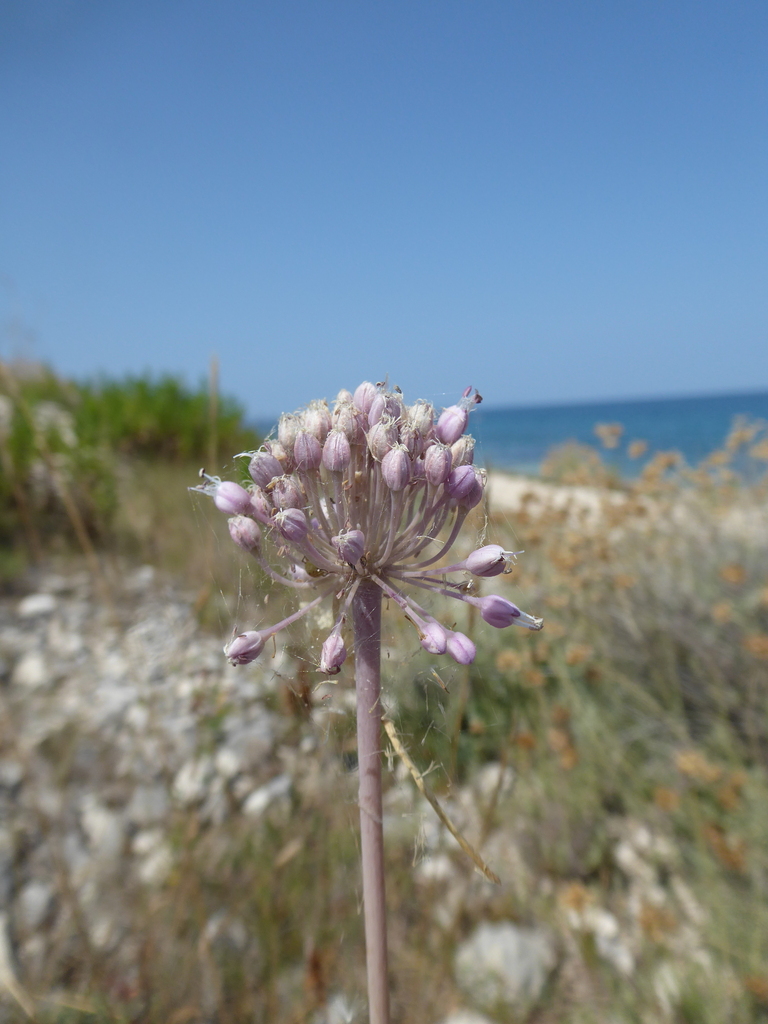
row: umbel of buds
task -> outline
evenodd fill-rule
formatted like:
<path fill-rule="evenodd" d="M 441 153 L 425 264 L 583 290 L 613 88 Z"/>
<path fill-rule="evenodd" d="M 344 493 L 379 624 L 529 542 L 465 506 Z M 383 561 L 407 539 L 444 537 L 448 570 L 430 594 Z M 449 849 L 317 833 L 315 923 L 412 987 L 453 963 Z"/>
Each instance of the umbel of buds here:
<path fill-rule="evenodd" d="M 256 559 L 271 579 L 312 596 L 299 610 L 273 626 L 238 634 L 224 650 L 232 664 L 246 664 L 259 656 L 269 639 L 328 597 L 337 600 L 337 619 L 322 647 L 320 671 L 338 674 L 347 654 L 341 631 L 358 587 L 364 580 L 376 585 L 399 608 L 416 629 L 420 643 L 432 655 L 446 654 L 460 664 L 471 664 L 477 652 L 470 638 L 441 624 L 408 593 L 414 587 L 475 605 L 486 622 L 499 629 L 513 624 L 537 631 L 543 623 L 500 595 L 474 596 L 465 576 L 460 582 L 448 578 L 448 574 L 463 573 L 486 579 L 509 571 L 516 554 L 493 544 L 482 546 L 457 563 L 439 566 L 456 541 L 467 515 L 483 498 L 486 475 L 474 466 L 473 438 L 465 434 L 471 409 L 482 399 L 468 387 L 459 401 L 439 414 L 424 400 L 406 407 L 399 391 L 365 381 L 352 393 L 342 389 L 331 411 L 325 402 L 312 402 L 306 409 L 280 418 L 276 441 L 267 441 L 260 450 L 236 456 L 248 460 L 248 486 L 201 474 L 204 482 L 192 489 L 211 495 L 217 508 L 230 515 L 229 527 L 232 540 Z"/>

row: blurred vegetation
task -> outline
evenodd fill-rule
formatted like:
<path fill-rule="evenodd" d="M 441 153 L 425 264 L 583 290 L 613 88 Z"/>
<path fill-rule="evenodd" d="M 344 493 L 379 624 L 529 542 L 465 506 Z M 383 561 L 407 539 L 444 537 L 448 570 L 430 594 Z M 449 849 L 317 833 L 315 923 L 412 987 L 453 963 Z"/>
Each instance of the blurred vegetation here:
<path fill-rule="evenodd" d="M 764 424 L 738 422 L 720 449 L 692 468 L 676 452 L 648 453 L 637 439 L 628 443 L 629 456 L 646 460 L 635 480 L 622 480 L 606 467 L 597 448 L 566 446 L 553 452 L 516 510 L 476 509 L 464 537 L 525 551 L 511 575 L 480 584 L 545 617 L 544 632 L 494 631 L 462 606 L 460 627 L 477 641 L 479 656 L 468 669 L 428 657 L 391 608 L 386 615 L 386 706 L 412 756 L 446 806 L 485 771 L 511 769 L 514 785 L 484 791 L 467 836 L 505 877 L 501 889 L 477 879 L 463 854 L 448 843 L 449 879 L 417 875 L 432 812 L 402 800 L 412 783 L 390 763 L 386 807 L 395 1019 L 403 1024 L 432 1024 L 462 1002 L 453 977 L 454 944 L 483 918 L 545 924 L 558 936 L 565 962 L 531 1020 L 541 1024 L 724 1024 L 764 1024 L 768 1019 L 768 447 Z M 142 951 L 140 973 L 122 995 L 113 968 L 85 945 L 77 962 L 48 963 L 46 983 L 84 990 L 103 1013 L 52 1013 L 50 1020 L 198 1021 L 207 1017 L 200 1007 L 216 1003 L 212 1021 L 309 1022 L 330 992 L 364 992 L 353 779 L 354 725 L 342 675 L 337 686 L 318 693 L 312 667 L 318 637 L 303 647 L 298 632 L 291 655 L 301 668 L 271 700 L 274 712 L 294 717 L 293 752 L 314 728 L 320 749 L 318 781 L 296 793 L 289 815 L 256 828 L 244 819 L 219 825 L 197 820 L 195 810 L 175 811 L 169 824 L 184 855 L 161 893 L 136 897 L 135 939 Z M 227 623 L 227 604 L 246 592 L 280 601 L 228 540 L 224 518 L 185 492 L 202 455 L 210 451 L 210 398 L 169 380 L 80 385 L 58 381 L 42 372 L 37 378 L 16 377 L 27 411 L 10 390 L 0 396 L 3 457 L 14 471 L 3 479 L 2 543 L 26 535 L 20 487 L 43 546 L 55 528 L 68 529 L 50 466 L 72 487 L 93 539 L 120 537 L 123 551 L 172 571 L 186 584 L 206 583 L 196 605 L 202 623 Z M 596 953 L 594 936 L 567 923 L 586 906 L 611 912 L 636 951 L 632 976 L 622 975 Z M 665 855 L 648 861 L 650 898 L 644 903 L 616 854 L 619 838 L 641 826 Z M 216 447 L 227 454 L 255 445 L 236 407 L 223 402 Z M 244 938 L 201 945 L 200 934 L 211 915 L 242 923 Z M 199 696 L 201 749 L 209 741 L 224 697 L 213 689 Z M 668 1007 L 659 994 L 660 968 L 671 964 L 677 987 Z M 608 449 L 622 443 L 619 425 L 607 423 L 596 435 Z M 678 899 L 670 880 L 683 883 L 701 917 Z M 310 722 L 313 709 L 334 707 L 320 730 Z M 519 878 L 504 857 L 521 857 Z"/>
<path fill-rule="evenodd" d="M 143 472 L 160 479 L 165 473 L 180 469 L 187 480 L 204 459 L 218 460 L 218 451 L 234 452 L 258 446 L 257 434 L 245 425 L 243 408 L 231 398 L 221 397 L 204 382 L 194 390 L 173 376 L 130 376 L 115 380 L 104 378 L 83 382 L 66 381 L 41 364 L 17 363 L 0 365 L 0 575 L 16 571 L 30 558 L 76 546 L 119 550 L 125 545 L 135 554 L 137 534 L 120 514 L 126 491 L 138 485 Z"/>

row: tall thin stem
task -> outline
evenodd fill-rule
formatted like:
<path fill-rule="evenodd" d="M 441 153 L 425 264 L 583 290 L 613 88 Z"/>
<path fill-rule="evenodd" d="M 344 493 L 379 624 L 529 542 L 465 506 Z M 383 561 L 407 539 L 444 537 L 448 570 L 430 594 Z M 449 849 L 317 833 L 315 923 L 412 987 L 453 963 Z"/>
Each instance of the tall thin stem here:
<path fill-rule="evenodd" d="M 355 641 L 355 663 L 357 706 L 357 738 L 359 777 L 359 798 L 365 935 L 370 1024 L 390 1024 L 389 1003 L 382 812 L 380 664 L 381 660 L 381 590 L 372 580 L 363 578 L 353 601 L 353 617 Z"/>

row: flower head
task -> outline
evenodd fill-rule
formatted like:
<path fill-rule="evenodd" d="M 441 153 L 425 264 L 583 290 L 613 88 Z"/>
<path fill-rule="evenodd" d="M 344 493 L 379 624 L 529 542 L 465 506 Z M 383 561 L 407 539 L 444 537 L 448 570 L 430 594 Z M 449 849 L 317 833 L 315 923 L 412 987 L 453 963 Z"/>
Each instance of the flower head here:
<path fill-rule="evenodd" d="M 277 442 L 268 442 L 257 452 L 243 453 L 252 482 L 247 488 L 209 476 L 197 489 L 212 496 L 217 507 L 234 517 L 229 524 L 233 540 L 256 559 L 273 580 L 317 595 L 293 614 L 272 627 L 237 635 L 225 650 L 232 664 L 244 664 L 259 656 L 268 639 L 326 598 L 335 597 L 338 609 L 337 621 L 322 648 L 320 671 L 335 675 L 347 656 L 341 630 L 359 583 L 366 578 L 376 584 L 416 628 L 421 645 L 431 654 L 447 654 L 460 664 L 471 664 L 476 652 L 471 639 L 442 625 L 407 593 L 407 588 L 420 588 L 475 605 L 486 622 L 500 629 L 514 623 L 536 631 L 543 623 L 499 595 L 472 596 L 465 581 L 450 581 L 448 573 L 465 572 L 485 579 L 508 571 L 516 553 L 486 544 L 455 564 L 438 566 L 452 547 L 470 510 L 482 500 L 486 475 L 472 464 L 474 440 L 465 433 L 470 410 L 482 399 L 468 387 L 459 402 L 436 415 L 430 403 L 419 401 L 407 408 L 399 391 L 365 381 L 353 393 L 340 391 L 332 413 L 325 402 L 312 402 L 307 409 L 280 418 Z"/>

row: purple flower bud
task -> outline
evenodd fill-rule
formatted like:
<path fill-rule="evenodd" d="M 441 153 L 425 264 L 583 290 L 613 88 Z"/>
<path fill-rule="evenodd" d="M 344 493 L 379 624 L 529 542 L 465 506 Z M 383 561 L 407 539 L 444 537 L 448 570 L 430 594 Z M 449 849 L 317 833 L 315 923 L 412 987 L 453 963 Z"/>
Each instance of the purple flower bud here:
<path fill-rule="evenodd" d="M 388 488 L 395 492 L 403 490 L 409 482 L 411 477 L 410 462 L 407 451 L 402 445 L 396 444 L 383 458 L 381 464 L 382 477 Z"/>
<path fill-rule="evenodd" d="M 292 414 L 282 414 L 278 424 L 278 441 L 287 453 L 292 454 L 294 445 L 300 426 L 298 418 Z"/>
<path fill-rule="evenodd" d="M 252 457 L 249 464 L 249 473 L 255 484 L 264 489 L 275 477 L 283 474 L 284 468 L 280 463 L 271 453 L 264 451 L 257 451 Z"/>
<path fill-rule="evenodd" d="M 437 486 L 446 482 L 451 474 L 452 464 L 452 456 L 451 449 L 440 443 L 429 446 L 424 455 L 424 466 L 426 479 L 432 486 Z"/>
<path fill-rule="evenodd" d="M 265 525 L 271 524 L 271 518 L 274 507 L 271 500 L 263 490 L 259 486 L 254 486 L 251 490 L 251 512 L 258 521 Z"/>
<path fill-rule="evenodd" d="M 441 655 L 446 652 L 449 633 L 438 622 L 434 621 L 428 621 L 422 623 L 419 629 L 421 635 L 420 640 L 421 645 L 428 653 L 436 655 Z"/>
<path fill-rule="evenodd" d="M 472 388 L 468 387 L 464 391 L 459 403 L 443 410 L 438 420 L 435 430 L 436 437 L 444 443 L 451 445 L 458 440 L 466 428 L 468 421 L 469 412 L 474 406 L 482 401 L 482 397 L 475 391 L 475 395 L 471 395 Z"/>
<path fill-rule="evenodd" d="M 338 406 L 346 404 L 351 404 L 353 401 L 353 395 L 349 390 L 342 388 L 338 393 L 336 397 L 335 402 Z"/>
<path fill-rule="evenodd" d="M 251 511 L 251 495 L 239 484 L 229 481 L 215 483 L 213 497 L 216 508 L 223 512 L 233 515 L 245 513 Z"/>
<path fill-rule="evenodd" d="M 367 416 L 374 399 L 378 395 L 378 390 L 374 384 L 366 380 L 358 386 L 355 391 L 353 396 L 353 400 L 355 407 Z"/>
<path fill-rule="evenodd" d="M 320 672 L 330 675 L 338 674 L 347 656 L 347 651 L 343 639 L 340 634 L 333 631 L 323 644 L 320 663 Z"/>
<path fill-rule="evenodd" d="M 475 469 L 475 479 L 469 491 L 459 502 L 462 507 L 469 509 L 476 507 L 483 499 L 485 484 L 485 477 Z"/>
<path fill-rule="evenodd" d="M 496 576 L 504 572 L 508 565 L 513 553 L 505 551 L 500 545 L 490 544 L 475 550 L 465 559 L 464 565 L 467 570 L 477 576 L 487 578 Z"/>
<path fill-rule="evenodd" d="M 406 449 L 411 458 L 417 457 L 422 454 L 424 441 L 422 437 L 413 425 L 406 423 L 399 429 L 399 441 Z"/>
<path fill-rule="evenodd" d="M 454 467 L 473 464 L 474 458 L 475 439 L 470 435 L 462 435 L 451 447 Z"/>
<path fill-rule="evenodd" d="M 411 462 L 411 479 L 413 483 L 426 482 L 424 463 L 423 459 L 417 458 Z"/>
<path fill-rule="evenodd" d="M 371 404 L 368 414 L 368 420 L 369 426 L 373 426 L 377 423 L 386 415 L 399 422 L 402 419 L 404 410 L 402 400 L 395 394 L 379 391 Z"/>
<path fill-rule="evenodd" d="M 543 620 L 523 612 L 513 603 L 498 595 L 490 595 L 482 598 L 465 598 L 471 603 L 480 608 L 482 618 L 491 625 L 497 628 L 505 628 L 513 623 L 532 630 L 540 630 L 543 624 Z"/>
<path fill-rule="evenodd" d="M 448 637 L 447 644 L 447 653 L 459 664 L 464 665 L 468 665 L 472 663 L 476 655 L 476 648 L 473 642 L 464 634 L 457 632 L 451 632 Z"/>
<path fill-rule="evenodd" d="M 469 412 L 456 404 L 443 410 L 438 419 L 435 429 L 435 435 L 443 444 L 451 445 L 460 438 L 467 426 Z"/>
<path fill-rule="evenodd" d="M 295 478 L 290 475 L 284 475 L 275 479 L 269 486 L 268 491 L 271 495 L 275 507 L 279 509 L 294 508 L 303 508 L 306 504 L 306 498 Z"/>
<path fill-rule="evenodd" d="M 246 664 L 256 659 L 264 648 L 268 635 L 255 631 L 247 631 L 234 638 L 232 642 L 224 648 L 224 653 L 232 665 L 239 665 Z"/>
<path fill-rule="evenodd" d="M 465 498 L 473 488 L 476 480 L 475 472 L 473 466 L 461 466 L 456 469 L 452 470 L 446 483 L 446 490 L 449 496 L 459 501 Z"/>
<path fill-rule="evenodd" d="M 515 604 L 498 595 L 490 595 L 472 600 L 480 609 L 482 618 L 489 624 L 497 628 L 506 628 L 521 616 L 521 611 Z"/>
<path fill-rule="evenodd" d="M 396 425 L 388 416 L 378 422 L 368 431 L 367 440 L 369 449 L 374 459 L 380 462 L 396 443 L 398 434 Z"/>
<path fill-rule="evenodd" d="M 317 438 L 306 430 L 298 431 L 294 445 L 294 457 L 297 469 L 303 472 L 308 472 L 318 469 L 321 463 L 322 455 L 321 445 Z"/>
<path fill-rule="evenodd" d="M 332 538 L 332 543 L 338 552 L 343 561 L 352 565 L 356 564 L 364 554 L 365 546 L 365 537 L 362 531 L 356 529 L 343 532 Z"/>
<path fill-rule="evenodd" d="M 351 459 L 351 452 L 349 440 L 341 430 L 334 429 L 329 432 L 323 447 L 322 456 L 323 465 L 331 472 L 343 472 L 349 464 Z"/>
<path fill-rule="evenodd" d="M 247 516 L 238 515 L 229 519 L 228 524 L 229 532 L 233 541 L 245 551 L 258 551 L 260 547 L 261 537 L 259 528 L 255 522 Z"/>
<path fill-rule="evenodd" d="M 288 508 L 277 513 L 274 520 L 280 533 L 288 540 L 297 543 L 301 543 L 305 538 L 308 532 L 309 527 L 306 515 L 301 509 L 293 508 Z"/>
<path fill-rule="evenodd" d="M 318 440 L 322 444 L 325 440 L 331 428 L 332 424 L 330 411 L 325 401 L 312 401 L 303 415 L 304 429 Z"/>

